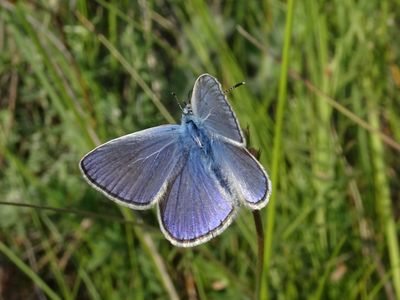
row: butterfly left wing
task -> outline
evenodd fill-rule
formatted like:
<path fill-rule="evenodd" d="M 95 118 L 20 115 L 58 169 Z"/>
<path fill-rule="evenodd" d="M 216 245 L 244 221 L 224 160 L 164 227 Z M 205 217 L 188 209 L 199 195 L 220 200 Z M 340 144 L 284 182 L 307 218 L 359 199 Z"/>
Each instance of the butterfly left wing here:
<path fill-rule="evenodd" d="M 80 168 L 84 176 L 92 186 L 101 191 L 112 200 L 135 209 L 144 209 L 149 207 L 159 200 L 165 191 L 168 182 L 177 171 L 183 154 L 179 149 L 179 125 L 163 125 L 141 131 L 118 138 L 99 146 L 82 158 L 80 162 Z"/>
<path fill-rule="evenodd" d="M 181 172 L 171 183 L 164 197 L 159 201 L 158 208 L 159 221 L 162 231 L 171 243 L 177 246 L 186 247 L 191 247 L 206 242 L 223 231 L 231 222 L 236 212 L 234 203 L 231 196 L 223 186 L 227 183 L 222 178 L 218 178 L 218 172 L 213 169 L 207 157 L 203 156 L 200 148 L 195 148 L 190 151 L 187 161 Z"/>

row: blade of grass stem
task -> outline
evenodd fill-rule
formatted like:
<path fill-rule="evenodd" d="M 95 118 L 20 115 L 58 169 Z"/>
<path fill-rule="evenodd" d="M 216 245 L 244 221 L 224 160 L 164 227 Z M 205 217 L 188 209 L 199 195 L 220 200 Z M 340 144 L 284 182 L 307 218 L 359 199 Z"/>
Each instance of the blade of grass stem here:
<path fill-rule="evenodd" d="M 287 90 L 287 81 L 289 61 L 289 53 L 291 42 L 291 37 L 293 20 L 294 4 L 294 0 L 288 0 L 287 7 L 284 42 L 282 56 L 282 61 L 279 85 L 278 105 L 276 115 L 273 144 L 272 165 L 272 173 L 271 177 L 272 185 L 272 193 L 269 205 L 266 211 L 266 216 L 267 222 L 265 236 L 263 278 L 261 285 L 260 299 L 269 299 L 269 293 L 268 288 L 269 282 L 267 274 L 271 263 L 272 247 L 276 207 L 276 202 L 281 151 L 283 123 L 286 102 Z"/>
<path fill-rule="evenodd" d="M 256 276 L 256 299 L 259 299 L 260 295 L 261 282 L 263 274 L 264 260 L 264 235 L 262 222 L 262 218 L 259 210 L 255 210 L 251 213 L 253 213 L 253 217 L 255 225 L 257 235 L 258 255 L 257 263 Z"/>
<path fill-rule="evenodd" d="M 394 285 L 396 295 L 399 300 L 400 298 L 400 256 L 398 240 L 398 233 L 396 229 L 396 223 L 393 214 L 393 207 L 391 201 L 389 184 L 386 173 L 386 168 L 384 159 L 385 155 L 384 148 L 380 139 L 378 139 L 376 135 L 371 135 L 371 149 L 373 153 L 372 158 L 372 163 L 374 167 L 375 178 L 376 202 L 380 215 L 381 223 L 384 228 L 390 261 L 393 285 Z M 369 121 L 372 126 L 378 130 L 379 126 L 379 122 L 378 109 L 371 107 L 368 114 Z"/>

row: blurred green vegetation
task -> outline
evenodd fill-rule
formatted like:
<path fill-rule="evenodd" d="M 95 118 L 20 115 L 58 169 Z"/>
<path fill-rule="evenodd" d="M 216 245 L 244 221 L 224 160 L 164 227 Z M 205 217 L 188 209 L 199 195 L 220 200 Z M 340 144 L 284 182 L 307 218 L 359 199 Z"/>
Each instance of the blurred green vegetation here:
<path fill-rule="evenodd" d="M 249 127 L 252 147 L 261 149 L 261 162 L 270 173 L 274 164 L 274 205 L 263 210 L 263 223 L 269 238 L 262 290 L 271 299 L 400 299 L 400 261 L 398 248 L 400 183 L 400 115 L 400 1 L 296 1 L 293 11 L 293 23 L 288 52 L 289 71 L 287 89 L 282 79 L 282 53 L 288 7 L 286 2 L 273 0 L 255 1 L 78 0 L 74 1 L 48 0 L 12 1 L 2 0 L 0 4 L 0 191 L 0 299 L 122 299 L 253 299 L 255 295 L 257 255 L 257 241 L 251 213 L 243 208 L 237 220 L 223 234 L 204 245 L 190 249 L 174 248 L 159 231 L 154 211 L 138 212 L 122 209 L 88 186 L 79 173 L 78 164 L 81 156 L 98 144 L 121 135 L 164 123 L 180 121 L 180 111 L 170 92 L 175 92 L 180 99 L 186 99 L 198 75 L 206 72 L 216 76 L 226 88 L 244 79 L 247 84 L 231 93 L 230 99 L 243 127 Z M 40 208 L 17 207 L 3 202 L 36 205 Z M 283 114 L 277 117 L 278 92 Z M 282 128 L 276 128 L 277 118 L 282 118 Z M 53 212 L 48 207 L 67 209 Z"/>

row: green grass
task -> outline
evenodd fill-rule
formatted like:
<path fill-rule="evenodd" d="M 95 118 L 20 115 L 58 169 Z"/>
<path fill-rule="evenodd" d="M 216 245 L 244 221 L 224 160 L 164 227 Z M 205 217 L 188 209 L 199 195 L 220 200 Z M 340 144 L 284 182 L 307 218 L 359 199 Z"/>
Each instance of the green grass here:
<path fill-rule="evenodd" d="M 245 79 L 246 85 L 233 91 L 229 97 L 242 125 L 250 130 L 251 146 L 261 150 L 260 160 L 274 181 L 271 203 L 262 211 L 265 237 L 265 262 L 260 286 L 262 299 L 400 299 L 399 205 L 400 193 L 400 43 L 400 9 L 396 1 L 223 1 L 107 1 L 103 0 L 51 1 L 0 1 L 0 275 L 0 299 L 38 298 L 63 299 L 257 299 L 257 236 L 251 212 L 243 208 L 236 221 L 221 235 L 204 245 L 189 249 L 174 248 L 160 233 L 155 211 L 137 212 L 121 208 L 88 186 L 79 173 L 79 159 L 97 144 L 128 133 L 165 123 L 180 122 L 180 110 L 170 92 L 185 100 L 198 75 L 207 72 L 217 77 L 226 88 Z"/>

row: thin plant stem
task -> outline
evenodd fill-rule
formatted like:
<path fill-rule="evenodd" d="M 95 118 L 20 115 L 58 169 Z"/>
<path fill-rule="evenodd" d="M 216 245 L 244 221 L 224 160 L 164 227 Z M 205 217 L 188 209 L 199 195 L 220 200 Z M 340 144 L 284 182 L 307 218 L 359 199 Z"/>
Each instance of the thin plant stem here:
<path fill-rule="evenodd" d="M 396 222 L 393 211 L 394 211 L 391 198 L 389 184 L 386 173 L 386 166 L 384 158 L 384 148 L 382 143 L 375 135 L 371 135 L 371 148 L 373 155 L 372 163 L 374 167 L 375 181 L 376 204 L 381 221 L 384 229 L 389 256 L 390 266 L 391 266 L 392 280 L 397 299 L 400 299 L 400 250 L 398 238 L 398 232 L 396 229 Z M 379 116 L 377 112 L 378 110 L 376 107 L 371 105 L 368 116 L 370 123 L 379 131 Z"/>
<path fill-rule="evenodd" d="M 38 205 L 29 203 L 25 203 L 9 201 L 0 201 L 0 206 L 5 205 L 18 207 L 25 208 L 29 208 L 42 211 L 50 211 L 62 214 L 73 214 L 89 218 L 93 218 L 100 219 L 113 222 L 128 224 L 141 227 L 147 230 L 154 230 L 154 227 L 132 220 L 127 220 L 123 219 L 119 216 L 115 215 L 114 216 L 90 211 L 82 210 L 71 208 L 64 208 L 42 205 Z"/>
<path fill-rule="evenodd" d="M 271 177 L 272 185 L 272 193 L 269 205 L 267 211 L 267 224 L 265 234 L 264 259 L 262 280 L 261 284 L 260 299 L 268 299 L 268 279 L 267 274 L 271 261 L 271 257 L 273 236 L 275 216 L 276 206 L 276 197 L 277 193 L 279 168 L 281 150 L 283 125 L 283 119 L 285 110 L 287 91 L 287 84 L 289 60 L 289 54 L 291 38 L 294 6 L 294 0 L 288 0 L 287 5 L 287 14 L 286 18 L 284 42 L 279 87 L 278 103 L 275 123 L 273 144 L 272 167 L 272 173 Z"/>
<path fill-rule="evenodd" d="M 258 253 L 257 263 L 256 284 L 256 299 L 259 299 L 260 295 L 261 280 L 262 278 L 263 273 L 264 257 L 264 234 L 262 222 L 262 218 L 259 210 L 255 210 L 251 213 L 253 213 L 253 217 L 256 230 L 257 237 Z"/>

